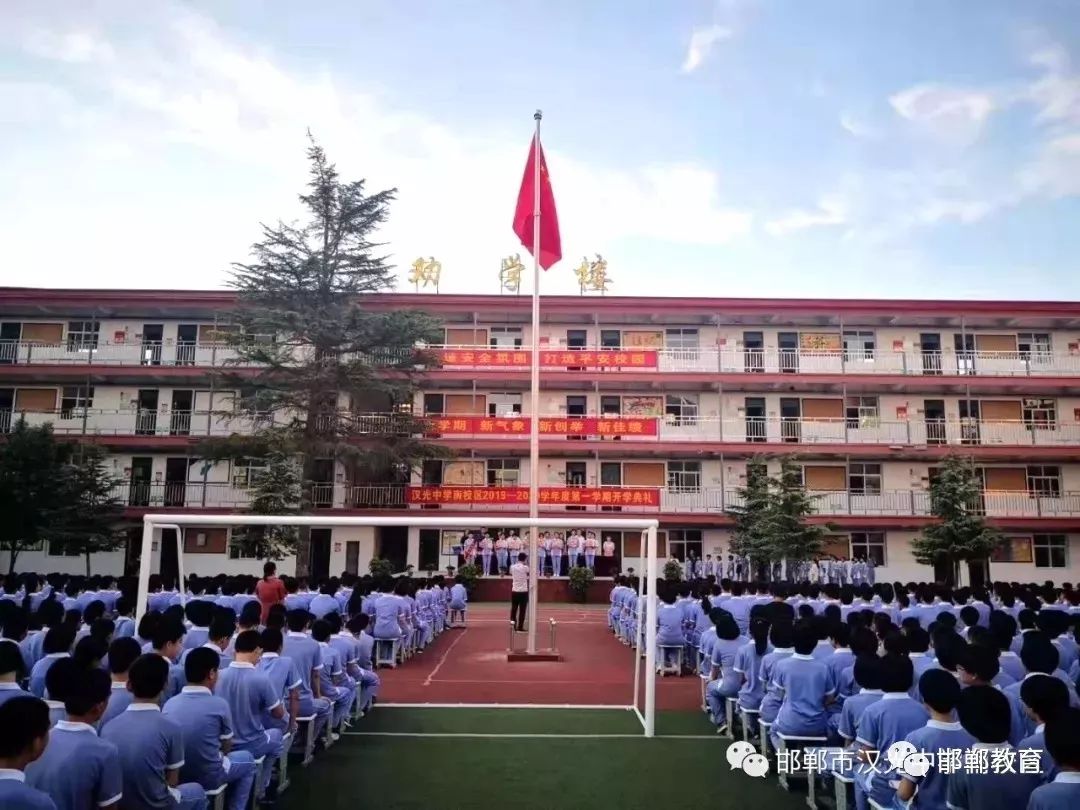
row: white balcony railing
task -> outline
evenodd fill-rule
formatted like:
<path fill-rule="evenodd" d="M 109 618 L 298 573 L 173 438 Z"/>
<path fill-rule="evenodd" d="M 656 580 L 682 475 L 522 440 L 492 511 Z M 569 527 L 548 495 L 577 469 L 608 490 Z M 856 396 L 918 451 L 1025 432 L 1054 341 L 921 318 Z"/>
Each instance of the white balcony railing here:
<path fill-rule="evenodd" d="M 0 433 L 7 432 L 22 418 L 31 426 L 50 424 L 57 435 L 74 436 L 91 436 L 202 437 L 252 433 L 257 425 L 272 424 L 275 418 L 274 414 L 268 413 L 260 419 L 208 411 L 179 411 L 163 412 L 147 409 L 133 409 L 113 410 L 85 408 L 73 408 L 68 410 L 48 411 L 13 411 L 0 409 Z"/>
<path fill-rule="evenodd" d="M 644 349 L 639 347 L 570 349 L 558 347 L 560 355 L 573 351 L 629 354 L 649 353 L 649 363 L 632 365 L 635 370 L 655 370 L 661 373 L 781 373 L 802 374 L 978 376 L 1080 376 L 1080 354 L 1057 352 L 966 352 L 947 349 L 938 352 L 873 350 L 869 351 L 817 351 L 794 349 L 754 349 L 717 347 Z M 99 342 L 93 348 L 72 342 L 47 344 L 31 341 L 0 341 L 0 364 L 24 364 L 112 366 L 175 366 L 218 367 L 234 364 L 236 351 L 223 343 L 183 342 Z M 527 346 L 509 350 L 496 347 L 451 345 L 425 345 L 417 349 L 417 364 L 470 369 L 527 369 L 531 354 Z M 410 352 L 393 350 L 373 359 L 379 364 L 395 364 L 407 359 Z M 582 365 L 546 366 L 547 370 L 576 369 Z M 615 370 L 605 366 L 605 374 Z M 452 361 L 443 356 L 450 352 Z"/>

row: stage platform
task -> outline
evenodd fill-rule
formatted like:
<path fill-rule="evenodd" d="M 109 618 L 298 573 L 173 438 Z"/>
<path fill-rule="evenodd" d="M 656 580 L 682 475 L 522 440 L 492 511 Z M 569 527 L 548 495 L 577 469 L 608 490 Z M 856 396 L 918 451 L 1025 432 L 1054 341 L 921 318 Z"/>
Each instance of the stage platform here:
<path fill-rule="evenodd" d="M 510 602 L 511 580 L 510 576 L 500 577 L 479 578 L 476 588 L 470 597 L 473 602 Z M 569 577 L 543 577 L 538 582 L 538 595 L 541 603 L 557 602 L 562 603 L 581 601 L 569 588 Z M 609 577 L 602 578 L 598 577 L 591 584 L 587 597 L 587 602 L 593 604 L 609 604 L 614 579 Z"/>

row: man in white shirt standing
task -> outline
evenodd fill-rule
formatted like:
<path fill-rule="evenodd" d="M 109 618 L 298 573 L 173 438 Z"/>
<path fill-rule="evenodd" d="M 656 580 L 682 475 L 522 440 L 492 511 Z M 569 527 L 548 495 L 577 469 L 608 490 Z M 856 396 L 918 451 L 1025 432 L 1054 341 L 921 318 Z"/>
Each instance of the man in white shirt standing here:
<path fill-rule="evenodd" d="M 526 562 L 528 556 L 520 552 L 517 557 L 517 562 L 510 567 L 510 572 L 512 580 L 511 607 L 511 620 L 514 624 L 517 631 L 525 631 L 525 623 L 529 594 L 529 579 L 530 569 Z"/>

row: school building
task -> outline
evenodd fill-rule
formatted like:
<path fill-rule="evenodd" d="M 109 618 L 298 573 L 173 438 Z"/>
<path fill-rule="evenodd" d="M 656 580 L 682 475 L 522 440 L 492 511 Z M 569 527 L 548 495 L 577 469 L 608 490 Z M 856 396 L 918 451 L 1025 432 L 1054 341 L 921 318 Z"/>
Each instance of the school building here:
<path fill-rule="evenodd" d="M 530 302 L 527 296 L 404 294 L 369 297 L 363 307 L 425 309 L 446 326 L 442 345 L 421 347 L 415 372 L 421 387 L 410 407 L 431 419 L 432 439 L 455 451 L 453 459 L 425 464 L 408 482 L 361 484 L 344 465 L 326 461 L 311 485 L 317 508 L 342 514 L 445 516 L 447 530 L 345 528 L 313 532 L 313 572 L 364 571 L 375 554 L 424 570 L 454 563 L 450 548 L 466 528 L 510 528 L 527 511 L 529 419 L 541 419 L 540 514 L 579 517 L 585 531 L 593 518 L 656 515 L 662 523 L 664 554 L 727 554 L 731 522 L 725 510 L 735 503 L 751 456 L 797 456 L 821 521 L 829 526 L 828 552 L 838 557 L 873 557 L 879 579 L 930 579 L 932 571 L 912 558 L 909 543 L 930 520 L 928 484 L 940 459 L 955 452 L 974 457 L 982 477 L 984 514 L 1010 538 L 989 564 L 992 579 L 1076 581 L 1080 578 L 1080 303 L 597 297 L 545 297 L 539 338 L 542 371 L 539 403 L 529 397 Z M 0 288 L 0 432 L 24 417 L 31 424 L 51 422 L 58 434 L 103 445 L 129 513 L 196 511 L 207 514 L 206 528 L 185 535 L 186 570 L 204 574 L 258 570 L 213 515 L 244 510 L 259 461 L 211 463 L 196 455 L 202 438 L 251 430 L 251 423 L 227 416 L 235 391 L 224 390 L 216 375 L 232 354 L 217 340 L 236 301 L 227 291 L 73 290 Z M 82 572 L 83 559 L 56 555 L 46 546 L 19 555 L 18 570 Z M 93 571 L 118 573 L 137 565 L 138 542 L 99 558 Z M 374 413 L 343 396 L 342 410 L 373 431 L 384 430 L 394 413 Z M 604 531 L 615 541 L 622 566 L 640 569 L 640 537 Z M 155 544 L 158 565 L 169 568 L 172 542 Z"/>

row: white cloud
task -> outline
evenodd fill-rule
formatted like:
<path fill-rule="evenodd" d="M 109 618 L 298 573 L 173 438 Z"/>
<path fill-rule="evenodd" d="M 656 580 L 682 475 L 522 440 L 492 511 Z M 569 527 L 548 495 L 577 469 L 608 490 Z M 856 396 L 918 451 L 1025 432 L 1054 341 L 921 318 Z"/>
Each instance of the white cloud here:
<path fill-rule="evenodd" d="M 695 29 L 691 35 L 687 51 L 682 67 L 683 72 L 689 73 L 694 71 L 702 65 L 716 43 L 731 38 L 733 33 L 730 28 L 715 24 L 706 27 Z"/>
<path fill-rule="evenodd" d="M 979 135 L 984 124 L 996 107 L 993 95 L 989 91 L 964 89 L 930 83 L 913 86 L 891 96 L 889 102 L 897 114 L 942 140 L 959 143 L 969 143 Z"/>
<path fill-rule="evenodd" d="M 221 286 L 229 263 L 245 258 L 260 221 L 297 216 L 295 195 L 305 181 L 305 130 L 309 126 L 347 178 L 365 176 L 372 190 L 394 185 L 400 190 L 382 237 L 400 268 L 419 255 L 434 255 L 444 263 L 444 290 L 495 291 L 499 256 L 522 251 L 509 227 L 532 127 L 528 118 L 511 134 L 488 125 L 466 132 L 403 108 L 326 69 L 314 74 L 293 72 L 272 56 L 230 39 L 213 22 L 178 4 L 155 3 L 117 19 L 139 33 L 137 42 L 115 33 L 82 50 L 76 66 L 69 51 L 43 49 L 23 35 L 22 48 L 55 61 L 63 78 L 88 87 L 108 101 L 95 103 L 95 124 L 56 152 L 52 163 L 53 181 L 42 180 L 34 198 L 21 198 L 17 210 L 0 202 L 0 238 L 15 253 L 10 265 L 46 272 L 52 283 L 175 286 Z M 553 292 L 574 289 L 568 265 L 575 255 L 604 253 L 615 276 L 635 258 L 630 239 L 698 245 L 724 244 L 751 230 L 751 214 L 723 203 L 716 173 L 699 165 L 604 166 L 564 152 L 556 141 L 545 142 L 559 210 L 566 261 L 549 276 Z M 67 166 L 78 168 L 65 181 L 65 204 L 79 212 L 61 245 L 49 236 L 52 221 L 32 213 L 49 209 Z M 62 21 L 54 31 L 35 19 L 36 28 L 50 32 L 52 42 L 69 41 Z M 0 156 L 0 170 L 30 172 Z M 53 244 L 46 268 L 39 247 Z M 146 273 L 146 256 L 153 256 L 154 272 Z"/>
<path fill-rule="evenodd" d="M 42 28 L 36 28 L 29 31 L 24 38 L 25 49 L 31 54 L 68 63 L 77 64 L 111 59 L 113 55 L 112 47 L 100 38 L 97 33 L 87 30 L 74 30 L 59 32 Z"/>
<path fill-rule="evenodd" d="M 767 232 L 774 236 L 784 236 L 790 233 L 810 228 L 840 226 L 848 222 L 848 206 L 846 201 L 840 194 L 831 194 L 822 198 L 814 210 L 794 210 L 777 219 L 768 222 L 765 227 Z"/>
<path fill-rule="evenodd" d="M 879 133 L 876 129 L 858 118 L 853 114 L 849 112 L 842 112 L 839 118 L 839 124 L 841 128 L 857 139 L 868 139 L 877 137 Z"/>

